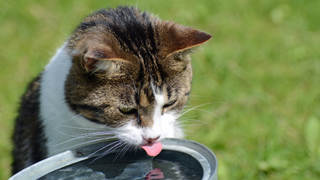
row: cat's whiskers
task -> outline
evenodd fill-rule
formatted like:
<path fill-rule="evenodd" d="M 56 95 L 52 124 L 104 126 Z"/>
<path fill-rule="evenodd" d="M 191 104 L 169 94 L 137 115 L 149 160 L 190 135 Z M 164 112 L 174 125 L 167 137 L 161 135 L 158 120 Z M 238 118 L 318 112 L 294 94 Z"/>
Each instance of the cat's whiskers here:
<path fill-rule="evenodd" d="M 114 141 L 115 144 L 116 142 L 116 144 L 107 150 L 100 154 L 93 160 L 89 163 L 91 163 L 101 158 L 114 151 L 118 148 L 119 148 L 126 143 L 122 142 L 124 141 L 117 140 L 119 141 Z M 97 151 L 94 153 L 90 155 L 92 155 L 102 150 L 103 149 Z M 107 147 L 102 148 L 104 149 Z M 111 144 L 113 144 L 112 142 Z M 108 144 L 107 146 L 109 146 Z"/>
<path fill-rule="evenodd" d="M 204 101 L 209 98 L 207 96 L 193 95 L 189 95 L 189 100 L 204 100 Z"/>
<path fill-rule="evenodd" d="M 184 111 L 180 114 L 178 116 L 179 121 L 177 121 L 173 124 L 177 127 L 183 127 L 192 125 L 196 125 L 195 124 L 194 122 L 198 122 L 199 125 L 207 125 L 212 126 L 212 125 L 208 123 L 198 119 L 195 119 L 193 118 L 198 116 L 193 116 L 188 118 L 182 117 L 185 115 L 190 112 L 195 110 L 196 111 L 202 111 L 210 114 L 216 117 L 218 116 L 213 113 L 202 109 L 197 109 L 200 107 L 211 104 L 218 103 L 216 102 L 210 102 L 212 103 L 207 103 L 196 106 L 191 108 Z M 188 122 L 191 121 L 193 122 L 190 124 L 186 124 L 184 123 Z M 188 131 L 189 130 L 184 129 L 184 131 Z M 190 132 L 194 133 L 195 132 L 191 131 Z M 187 107 L 186 105 L 185 107 Z"/>
<path fill-rule="evenodd" d="M 114 141 L 100 148 L 89 155 L 89 157 L 92 157 L 99 152 L 109 147 L 110 146 L 115 145 L 113 144 L 117 144 L 115 146 L 121 142 L 120 140 L 116 140 L 118 141 Z M 110 148 L 103 153 L 106 153 L 105 156 L 107 153 L 105 152 L 110 152 L 114 147 L 114 146 Z M 101 154 L 92 161 L 90 163 L 94 162 L 95 160 L 99 159 L 99 156 L 101 156 L 102 152 Z"/>
<path fill-rule="evenodd" d="M 119 145 L 114 145 L 116 146 L 115 149 L 112 150 L 114 150 L 118 149 L 122 147 L 124 147 L 119 151 L 117 152 L 115 158 L 114 156 L 113 162 L 115 162 L 117 158 L 118 158 L 120 153 L 124 148 L 125 147 L 128 145 L 124 142 L 122 140 L 119 144 L 118 142 Z M 103 153 L 103 156 L 100 157 L 102 157 L 108 154 L 109 152 L 107 154 Z"/>
<path fill-rule="evenodd" d="M 194 108 L 196 109 L 191 109 L 194 111 L 200 111 L 208 113 L 216 117 L 217 118 L 219 117 L 215 114 L 211 112 L 206 110 L 200 109 Z"/>
<path fill-rule="evenodd" d="M 189 129 L 184 128 L 190 126 L 194 127 L 196 125 L 202 126 L 204 125 L 212 127 L 212 124 L 206 122 L 198 119 L 190 118 L 188 119 L 182 119 L 181 121 L 181 119 L 177 122 L 175 122 L 174 126 L 180 128 L 184 129 L 184 132 L 193 133 L 191 134 L 198 133 Z M 192 121 L 192 123 L 190 123 L 186 124 L 186 121 Z M 195 121 L 199 123 L 194 123 Z"/>
<path fill-rule="evenodd" d="M 88 141 L 87 141 L 73 145 L 63 148 L 58 149 L 53 152 L 59 152 L 67 150 L 73 149 L 87 145 L 92 144 L 98 142 L 102 142 L 109 139 L 116 139 L 113 137 L 109 137 L 111 138 L 104 138 L 96 139 Z"/>
<path fill-rule="evenodd" d="M 65 120 L 67 123 L 67 121 L 71 121 L 80 116 L 82 115 L 80 114 L 78 114 L 70 118 Z"/>
<path fill-rule="evenodd" d="M 95 131 L 98 129 L 96 128 L 92 128 L 78 127 L 74 126 L 60 125 L 60 127 L 63 127 L 73 129 L 77 129 L 91 131 Z"/>
<path fill-rule="evenodd" d="M 208 76 L 213 73 L 214 69 L 215 70 L 214 68 L 212 71 L 207 74 L 202 76 L 198 78 L 193 80 L 193 82 L 200 80 Z"/>
<path fill-rule="evenodd" d="M 110 135 L 115 135 L 119 133 L 117 132 L 108 131 L 94 132 L 79 134 L 75 134 L 73 135 L 64 133 L 59 130 L 57 130 L 59 133 L 73 137 L 78 138 L 82 138 L 93 137 L 97 136 Z"/>
<path fill-rule="evenodd" d="M 119 156 L 121 159 L 130 148 L 132 145 L 130 144 L 124 144 L 124 147 L 119 151 L 117 153 L 113 161 L 115 161 Z"/>
<path fill-rule="evenodd" d="M 74 137 L 58 144 L 54 145 L 55 146 L 62 146 L 71 142 L 74 141 L 80 140 L 81 143 L 78 143 L 74 145 L 70 146 L 66 148 L 61 148 L 55 151 L 57 152 L 75 148 L 95 143 L 100 142 L 111 141 L 111 143 L 98 150 L 90 155 L 91 156 L 92 156 L 98 152 L 109 147 L 105 152 L 101 153 L 98 157 L 93 160 L 94 161 L 112 152 L 112 151 L 117 149 L 123 147 L 117 154 L 116 158 L 115 159 L 119 157 L 120 156 L 122 157 L 128 151 L 132 145 L 119 140 L 118 141 L 116 136 L 124 132 L 106 130 L 104 131 L 97 131 L 100 129 L 93 128 L 89 128 L 79 127 L 64 125 L 59 125 L 60 128 L 55 130 L 58 132 L 64 135 L 72 137 Z M 77 129 L 85 131 L 89 131 L 90 132 L 85 132 L 81 134 L 69 134 L 61 131 L 61 130 L 65 129 Z M 96 138 L 99 137 L 99 136 L 102 138 Z M 106 137 L 102 137 L 100 136 L 105 136 Z M 91 139 L 93 140 L 88 140 Z M 112 141 L 115 140 L 117 141 Z"/>
<path fill-rule="evenodd" d="M 188 132 L 194 134 L 194 131 L 188 130 L 189 129 L 184 129 L 185 132 Z M 180 126 L 183 127 L 185 126 Z"/>
<path fill-rule="evenodd" d="M 211 126 L 213 125 L 209 123 L 198 119 L 188 119 L 180 121 L 181 122 L 180 124 L 178 123 L 180 125 L 184 127 L 184 126 L 188 126 L 201 125 L 206 125 Z M 184 124 L 187 122 L 193 122 L 189 124 Z M 199 123 L 194 123 L 197 122 Z"/>
<path fill-rule="evenodd" d="M 206 105 L 212 104 L 219 103 L 221 102 L 209 102 L 211 103 L 206 103 L 196 106 L 185 111 L 180 114 L 179 117 L 180 117 L 189 112 L 193 110 L 201 110 L 196 108 L 198 108 Z M 206 111 L 206 112 L 211 113 L 211 112 Z M 215 116 L 217 115 L 212 114 Z"/>
<path fill-rule="evenodd" d="M 97 138 L 97 136 L 104 136 L 106 137 L 100 138 L 100 140 L 104 140 L 115 139 L 116 135 L 113 133 L 105 133 L 98 135 L 87 134 L 89 133 L 81 135 L 69 135 L 75 137 L 74 138 L 69 139 L 60 143 L 50 146 L 52 147 L 59 146 L 72 141 L 79 140 Z M 62 132 L 59 132 L 64 134 L 67 135 L 69 134 L 66 134 Z M 91 142 L 89 141 L 88 141 L 86 142 Z"/>
<path fill-rule="evenodd" d="M 181 129 L 186 126 L 180 123 L 175 123 L 174 126 L 175 129 Z M 190 130 L 185 129 L 182 131 L 187 132 L 189 132 L 194 133 L 194 132 Z"/>
<path fill-rule="evenodd" d="M 106 136 L 101 138 L 100 137 L 97 141 L 106 141 L 111 139 L 115 139 L 116 135 L 120 133 L 117 131 L 103 130 L 102 132 L 100 129 L 90 128 L 79 127 L 73 126 L 61 125 L 60 124 L 59 129 L 54 129 L 59 133 L 72 138 L 57 144 L 50 146 L 53 147 L 58 147 L 66 144 L 70 142 L 84 141 L 83 143 L 79 143 L 75 145 L 74 146 L 74 147 L 91 143 L 96 141 L 88 141 L 85 140 L 92 139 L 96 139 L 97 137 Z M 76 129 L 81 130 L 88 131 L 90 132 L 85 132 L 81 133 L 79 132 L 75 134 L 64 133 L 69 131 L 67 130 L 69 129 Z M 63 129 L 68 129 L 64 131 L 66 132 L 63 132 Z"/>
<path fill-rule="evenodd" d="M 179 117 L 182 119 L 179 119 L 179 122 L 182 122 L 186 120 L 193 119 L 199 116 L 197 115 L 193 115 L 195 116 L 185 117 L 181 117 L 183 118 Z"/>
<path fill-rule="evenodd" d="M 73 126 L 61 124 L 62 125 L 60 125 L 56 128 L 55 129 L 56 131 L 65 135 L 72 136 L 78 136 L 79 134 L 79 133 L 75 135 L 73 135 L 65 133 L 62 132 L 63 129 L 69 129 L 67 130 L 71 129 L 82 130 L 86 132 L 83 134 L 94 133 L 92 134 L 96 133 L 107 132 L 111 134 L 115 134 L 120 133 L 114 130 L 109 129 L 111 128 L 105 129 L 95 128 L 91 127 L 91 128 L 81 126 L 77 126 L 73 125 Z M 67 124 L 66 122 L 65 124 Z"/>

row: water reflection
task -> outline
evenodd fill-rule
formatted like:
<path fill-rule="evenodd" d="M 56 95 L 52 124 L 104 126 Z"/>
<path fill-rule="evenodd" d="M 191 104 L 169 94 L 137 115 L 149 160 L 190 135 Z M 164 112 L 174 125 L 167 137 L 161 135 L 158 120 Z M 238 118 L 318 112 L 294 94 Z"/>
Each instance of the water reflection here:
<path fill-rule="evenodd" d="M 145 178 L 145 180 L 151 180 L 160 179 L 164 179 L 164 175 L 160 168 L 156 168 L 151 171 L 150 172 Z"/>

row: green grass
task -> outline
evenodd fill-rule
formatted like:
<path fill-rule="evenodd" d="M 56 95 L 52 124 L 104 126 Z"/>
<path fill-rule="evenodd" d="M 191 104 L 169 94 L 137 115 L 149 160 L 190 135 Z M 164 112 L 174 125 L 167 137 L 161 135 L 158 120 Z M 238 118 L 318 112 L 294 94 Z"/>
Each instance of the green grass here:
<path fill-rule="evenodd" d="M 320 22 L 320 1 L 290 0 L 271 0 L 265 1 L 243 0 L 228 1 L 218 0 L 175 0 L 105 1 L 65 0 L 47 1 L 15 0 L 17 1 L 0 1 L 0 26 L 0 129 L 0 179 L 7 179 L 10 175 L 11 153 L 11 136 L 20 98 L 30 80 L 40 72 L 58 48 L 82 19 L 94 10 L 109 6 L 113 7 L 118 4 L 127 5 L 134 5 L 144 10 L 158 14 L 160 18 L 174 21 L 203 30 L 215 36 L 193 55 L 194 75 L 193 89 L 188 108 L 211 102 L 185 115 L 187 138 L 207 145 L 217 155 L 219 162 L 218 176 L 220 180 L 249 179 L 316 179 L 320 177 Z"/>

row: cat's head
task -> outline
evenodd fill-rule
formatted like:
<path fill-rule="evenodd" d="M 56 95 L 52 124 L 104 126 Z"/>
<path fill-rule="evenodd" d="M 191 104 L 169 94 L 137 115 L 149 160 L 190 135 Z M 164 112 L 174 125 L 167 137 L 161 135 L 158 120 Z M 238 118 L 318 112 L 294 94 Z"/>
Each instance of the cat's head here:
<path fill-rule="evenodd" d="M 115 129 L 121 132 L 116 136 L 127 143 L 141 145 L 168 137 L 179 137 L 183 135 L 176 120 L 186 103 L 189 95 L 192 76 L 191 60 L 189 54 L 195 47 L 209 40 L 211 35 L 195 29 L 159 19 L 149 14 L 132 7 L 119 7 L 115 9 L 101 10 L 86 18 L 75 31 L 67 43 L 68 52 L 73 58 L 73 64 L 65 84 L 66 99 L 69 106 L 73 111 L 92 122 Z"/>

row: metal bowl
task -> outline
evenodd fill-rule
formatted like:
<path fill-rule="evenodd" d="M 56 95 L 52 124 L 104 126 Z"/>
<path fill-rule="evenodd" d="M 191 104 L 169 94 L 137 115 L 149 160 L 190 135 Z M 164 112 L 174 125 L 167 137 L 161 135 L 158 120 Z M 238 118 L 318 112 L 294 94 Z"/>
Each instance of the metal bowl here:
<path fill-rule="evenodd" d="M 144 151 L 139 149 L 131 150 L 125 153 L 120 150 L 111 152 L 106 155 L 103 154 L 104 151 L 97 151 L 106 146 L 111 142 L 99 143 L 71 150 L 65 152 L 46 159 L 35 164 L 21 171 L 10 178 L 9 180 L 25 180 L 38 179 L 43 180 L 60 179 L 76 179 L 80 180 L 87 179 L 107 180 L 130 179 L 190 179 L 217 180 L 217 159 L 211 150 L 199 143 L 193 141 L 182 139 L 167 138 L 162 141 L 163 148 L 160 154 L 153 158 L 147 155 Z"/>

